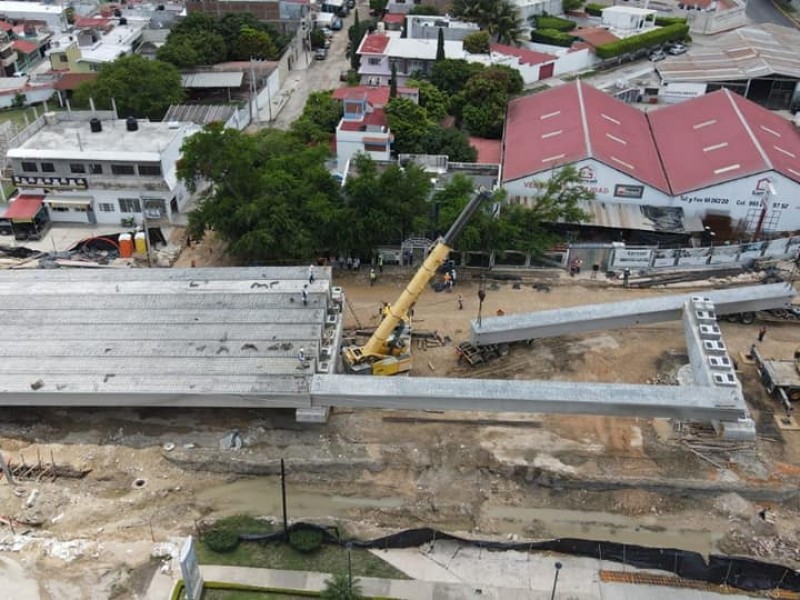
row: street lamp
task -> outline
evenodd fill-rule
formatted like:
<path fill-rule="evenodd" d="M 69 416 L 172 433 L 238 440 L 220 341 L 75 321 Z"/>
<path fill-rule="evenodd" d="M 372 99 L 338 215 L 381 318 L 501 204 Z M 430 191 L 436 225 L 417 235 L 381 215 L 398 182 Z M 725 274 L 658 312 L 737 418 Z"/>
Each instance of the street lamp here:
<path fill-rule="evenodd" d="M 555 567 L 555 571 L 552 591 L 551 596 L 551 600 L 554 600 L 556 592 L 559 575 L 559 573 L 563 565 L 559 562 L 556 562 L 554 566 Z"/>

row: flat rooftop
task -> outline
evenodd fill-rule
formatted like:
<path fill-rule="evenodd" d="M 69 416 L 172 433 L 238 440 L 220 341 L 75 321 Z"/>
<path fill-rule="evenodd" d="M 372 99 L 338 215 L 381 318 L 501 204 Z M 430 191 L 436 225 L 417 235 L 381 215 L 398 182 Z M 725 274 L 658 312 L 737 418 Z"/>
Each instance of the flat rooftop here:
<path fill-rule="evenodd" d="M 248 268 L 169 269 L 40 270 L 0 272 L 0 321 L 5 341 L 0 350 L 0 405 L 301 407 L 308 406 L 308 381 L 318 371 L 320 352 L 331 345 L 337 324 L 328 317 L 331 269 L 319 267 L 310 290 L 308 306 L 303 307 L 300 290 L 308 283 L 308 267 Z M 297 357 L 300 347 L 310 359 L 310 368 L 302 369 Z"/>
<path fill-rule="evenodd" d="M 65 9 L 62 5 L 45 3 L 22 1 L 0 1 L 0 13 L 34 13 L 38 14 L 43 13 L 59 14 L 64 13 Z"/>
<path fill-rule="evenodd" d="M 9 150 L 7 154 L 8 158 L 35 159 L 65 159 L 109 161 L 110 160 L 160 161 L 162 152 L 168 146 L 187 128 L 196 128 L 194 124 L 186 123 L 154 122 L 138 120 L 138 131 L 127 131 L 125 120 L 102 120 L 102 132 L 91 132 L 89 121 L 59 121 L 53 124 L 46 124 L 22 144 Z"/>

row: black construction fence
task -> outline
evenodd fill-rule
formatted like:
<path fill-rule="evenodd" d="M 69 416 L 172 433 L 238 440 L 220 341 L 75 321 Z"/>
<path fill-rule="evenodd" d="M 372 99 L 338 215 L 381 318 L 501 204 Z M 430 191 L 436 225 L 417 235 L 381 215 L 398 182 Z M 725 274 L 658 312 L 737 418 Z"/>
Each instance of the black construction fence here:
<path fill-rule="evenodd" d="M 701 554 L 684 550 L 646 547 L 612 542 L 565 538 L 533 542 L 505 542 L 462 538 L 430 528 L 409 529 L 371 540 L 343 539 L 336 527 L 326 527 L 304 522 L 297 522 L 288 527 L 290 531 L 301 529 L 313 529 L 322 531 L 324 543 L 346 547 L 373 549 L 392 549 L 417 547 L 437 541 L 444 540 L 489 550 L 514 550 L 522 552 L 543 551 L 610 561 L 642 569 L 655 569 L 672 573 L 682 578 L 718 585 L 726 585 L 747 591 L 759 591 L 779 589 L 800 593 L 800 572 L 784 566 L 752 559 L 711 555 L 707 562 Z M 284 541 L 286 537 L 284 530 L 266 534 L 240 534 L 242 541 Z"/>

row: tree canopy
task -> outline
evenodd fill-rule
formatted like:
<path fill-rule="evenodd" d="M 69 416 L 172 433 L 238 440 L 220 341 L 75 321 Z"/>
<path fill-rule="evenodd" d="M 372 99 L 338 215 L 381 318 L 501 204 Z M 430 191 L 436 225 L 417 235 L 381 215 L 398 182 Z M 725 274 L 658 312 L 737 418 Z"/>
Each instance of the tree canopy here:
<path fill-rule="evenodd" d="M 524 24 L 517 6 L 509 0 L 453 0 L 451 7 L 452 14 L 465 20 L 477 23 L 481 29 L 486 30 L 494 40 L 504 44 L 518 44 L 523 36 Z"/>
<path fill-rule="evenodd" d="M 511 97 L 521 92 L 524 84 L 521 76 L 518 71 L 503 65 L 494 65 L 475 72 L 466 82 L 460 92 L 451 98 L 450 111 L 459 118 L 461 123 L 470 134 L 482 137 L 497 139 L 501 138 L 508 103 Z"/>
<path fill-rule="evenodd" d="M 458 162 L 474 162 L 478 156 L 476 150 L 470 146 L 467 136 L 458 129 L 442 127 L 431 115 L 422 103 L 418 105 L 410 100 L 402 98 L 396 98 L 389 101 L 386 112 L 390 128 L 394 135 L 393 150 L 398 154 L 440 154 L 449 156 L 450 160 Z M 436 111 L 441 110 L 440 106 L 434 102 L 432 106 Z"/>
<path fill-rule="evenodd" d="M 292 123 L 291 130 L 298 138 L 308 143 L 319 142 L 324 142 L 330 139 L 343 115 L 343 108 L 342 103 L 334 99 L 331 91 L 318 91 L 310 94 L 307 100 L 302 113 L 298 119 Z"/>
<path fill-rule="evenodd" d="M 248 60 L 252 58 L 258 59 L 277 60 L 288 43 L 288 38 L 280 34 L 270 25 L 260 22 L 251 13 L 228 13 L 220 19 L 204 13 L 190 13 L 171 30 L 165 44 L 157 51 L 157 57 L 182 69 L 203 65 L 215 64 L 227 60 Z"/>
<path fill-rule="evenodd" d="M 479 31 L 467 35 L 463 41 L 464 50 L 473 54 L 488 54 L 490 50 L 491 35 L 486 31 Z"/>
<path fill-rule="evenodd" d="M 179 103 L 185 98 L 179 71 L 173 65 L 157 60 L 152 61 L 135 54 L 119 58 L 111 63 L 102 64 L 97 79 L 82 84 L 76 92 L 74 100 L 78 106 L 88 106 L 90 97 L 97 108 L 111 109 L 113 100 L 120 115 L 160 120 L 170 105 Z"/>
<path fill-rule="evenodd" d="M 329 579 L 325 581 L 325 587 L 319 596 L 324 600 L 364 600 L 364 596 L 361 591 L 361 586 L 358 578 L 353 578 L 351 583 L 349 573 L 340 572 L 335 574 Z"/>

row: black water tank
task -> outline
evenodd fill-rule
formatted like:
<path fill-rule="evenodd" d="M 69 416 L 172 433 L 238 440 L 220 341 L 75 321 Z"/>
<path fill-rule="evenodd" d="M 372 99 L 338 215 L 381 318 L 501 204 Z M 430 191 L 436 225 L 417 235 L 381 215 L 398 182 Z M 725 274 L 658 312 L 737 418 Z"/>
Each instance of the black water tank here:
<path fill-rule="evenodd" d="M 101 132 L 102 130 L 102 124 L 101 120 L 95 117 L 90 120 L 90 128 L 92 133 Z"/>
<path fill-rule="evenodd" d="M 139 130 L 138 129 L 138 122 L 136 118 L 132 116 L 129 116 L 126 120 L 126 127 L 127 131 L 131 131 L 131 132 Z"/>
<path fill-rule="evenodd" d="M 122 26 L 127 25 L 127 18 L 121 17 L 119 20 L 119 25 Z"/>
<path fill-rule="evenodd" d="M 122 11 L 119 9 L 114 9 L 113 14 L 113 16 L 118 18 L 122 16 Z"/>

